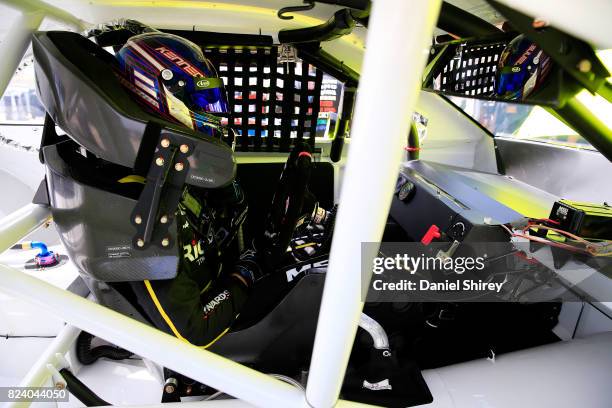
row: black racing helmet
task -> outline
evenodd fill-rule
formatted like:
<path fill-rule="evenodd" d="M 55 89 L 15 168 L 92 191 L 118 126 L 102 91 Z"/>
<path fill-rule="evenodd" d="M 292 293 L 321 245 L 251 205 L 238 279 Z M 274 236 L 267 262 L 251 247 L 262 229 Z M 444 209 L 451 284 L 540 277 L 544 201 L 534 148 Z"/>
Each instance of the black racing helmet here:
<path fill-rule="evenodd" d="M 538 89 L 546 79 L 551 69 L 552 61 L 550 57 L 534 42 L 530 40 L 524 35 L 519 35 L 510 42 L 502 52 L 499 58 L 496 74 L 495 93 L 504 99 L 509 101 L 518 100 L 522 100 Z"/>
<path fill-rule="evenodd" d="M 152 30 L 132 37 L 127 42 L 119 51 L 116 56 L 122 69 L 124 85 L 136 99 L 152 112 L 171 121 L 175 121 L 206 135 L 213 135 L 220 127 L 220 120 L 214 115 L 230 113 L 223 81 L 218 75 L 213 65 L 204 55 L 202 51 L 197 45 L 186 39 L 179 36 Z"/>

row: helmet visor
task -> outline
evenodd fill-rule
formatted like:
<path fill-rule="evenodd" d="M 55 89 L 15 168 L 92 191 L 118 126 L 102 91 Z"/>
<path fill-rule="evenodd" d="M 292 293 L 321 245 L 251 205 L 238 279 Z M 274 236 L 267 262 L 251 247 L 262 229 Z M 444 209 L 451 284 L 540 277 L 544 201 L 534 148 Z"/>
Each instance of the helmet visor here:
<path fill-rule="evenodd" d="M 200 77 L 194 79 L 194 91 L 189 94 L 187 103 L 193 111 L 203 113 L 229 113 L 229 108 L 223 82 L 220 78 L 209 77 L 209 78 Z"/>
<path fill-rule="evenodd" d="M 518 67 L 502 67 L 498 76 L 498 82 L 496 85 L 496 94 L 509 99 L 513 99 L 519 97 L 521 93 L 525 80 L 526 74 L 525 70 Z"/>

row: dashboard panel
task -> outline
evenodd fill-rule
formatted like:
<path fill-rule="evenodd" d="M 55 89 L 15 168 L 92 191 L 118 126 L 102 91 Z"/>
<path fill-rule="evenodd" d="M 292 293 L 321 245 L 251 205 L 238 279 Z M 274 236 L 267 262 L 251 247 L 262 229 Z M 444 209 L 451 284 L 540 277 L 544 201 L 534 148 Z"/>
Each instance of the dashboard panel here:
<path fill-rule="evenodd" d="M 413 161 L 405 163 L 398 177 L 395 194 L 392 201 L 390 215 L 414 241 L 419 241 L 434 224 L 451 240 L 467 241 L 507 241 L 509 235 L 499 228 L 499 224 L 520 223 L 527 217 L 538 218 L 547 217 L 557 197 L 507 176 L 459 168 L 441 164 L 422 161 Z"/>
<path fill-rule="evenodd" d="M 390 218 L 401 227 L 412 241 L 420 241 L 434 225 L 442 234 L 434 241 L 468 243 L 475 249 L 481 243 L 510 242 L 510 236 L 500 225 L 504 224 L 525 225 L 527 218 L 547 218 L 555 202 L 561 198 L 508 176 L 459 168 L 442 164 L 416 160 L 405 163 L 400 172 L 390 210 Z M 612 278 L 604 271 L 578 259 L 573 259 L 562 267 L 556 267 L 552 259 L 551 248 L 547 246 L 540 246 L 525 250 L 550 271 L 576 294 L 597 304 L 604 313 L 612 315 L 612 303 L 609 298 L 612 291 Z"/>

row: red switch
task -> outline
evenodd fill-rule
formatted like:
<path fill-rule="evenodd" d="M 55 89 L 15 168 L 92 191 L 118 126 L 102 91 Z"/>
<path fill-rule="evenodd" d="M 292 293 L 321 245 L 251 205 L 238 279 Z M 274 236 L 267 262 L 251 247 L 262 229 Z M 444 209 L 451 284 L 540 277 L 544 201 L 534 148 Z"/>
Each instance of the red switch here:
<path fill-rule="evenodd" d="M 440 238 L 441 234 L 440 233 L 439 227 L 434 224 L 430 226 L 430 227 L 424 235 L 421 240 L 422 244 L 427 245 L 429 245 L 432 241 L 434 239 Z"/>

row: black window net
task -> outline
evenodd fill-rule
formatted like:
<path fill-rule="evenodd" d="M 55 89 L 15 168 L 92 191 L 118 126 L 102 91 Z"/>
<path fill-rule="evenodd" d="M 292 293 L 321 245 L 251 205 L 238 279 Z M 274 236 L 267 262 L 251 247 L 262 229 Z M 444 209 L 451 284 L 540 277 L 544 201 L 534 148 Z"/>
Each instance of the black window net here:
<path fill-rule="evenodd" d="M 447 60 L 447 62 L 440 70 L 434 79 L 434 89 L 436 90 L 468 95 L 484 95 L 494 93 L 495 77 L 499 56 L 507 45 L 507 41 L 501 41 L 498 43 L 483 45 L 462 45 L 457 47 L 455 56 Z"/>
<path fill-rule="evenodd" d="M 216 47 L 203 47 L 205 55 L 215 66 L 226 87 L 231 112 L 228 117 L 223 118 L 223 122 L 233 127 L 237 134 L 236 151 L 269 151 L 288 152 L 298 141 L 304 141 L 314 148 L 320 105 L 321 86 L 324 73 L 312 65 L 302 61 L 283 63 L 278 63 L 278 48 L 274 46 Z"/>

